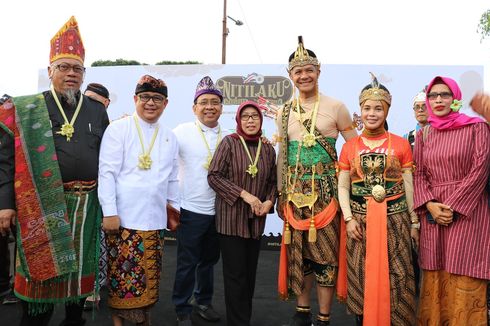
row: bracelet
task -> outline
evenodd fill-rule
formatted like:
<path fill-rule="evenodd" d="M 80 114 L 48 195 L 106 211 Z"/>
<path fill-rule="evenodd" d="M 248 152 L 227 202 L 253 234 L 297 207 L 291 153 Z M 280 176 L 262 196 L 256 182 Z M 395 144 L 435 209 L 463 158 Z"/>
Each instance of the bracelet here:
<path fill-rule="evenodd" d="M 411 226 L 412 229 L 415 229 L 419 230 L 420 228 L 420 222 L 416 222 L 418 223 L 412 223 Z"/>
<path fill-rule="evenodd" d="M 344 218 L 344 222 L 347 223 L 353 219 L 353 216 L 349 216 Z"/>

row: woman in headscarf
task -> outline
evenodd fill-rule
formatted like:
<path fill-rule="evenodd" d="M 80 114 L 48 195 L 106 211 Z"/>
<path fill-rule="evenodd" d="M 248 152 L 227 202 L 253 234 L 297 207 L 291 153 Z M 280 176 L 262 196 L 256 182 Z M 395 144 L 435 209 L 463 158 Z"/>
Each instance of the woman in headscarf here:
<path fill-rule="evenodd" d="M 223 138 L 214 155 L 208 173 L 208 182 L 216 193 L 216 227 L 219 237 L 223 266 L 226 311 L 227 315 L 227 325 L 246 326 L 250 325 L 252 310 L 252 300 L 254 291 L 261 236 L 264 230 L 266 214 L 272 212 L 277 190 L 276 177 L 275 152 L 273 146 L 261 141 L 261 133 L 263 117 L 258 104 L 252 101 L 246 101 L 239 106 L 236 116 L 237 127 L 235 133 Z"/>
<path fill-rule="evenodd" d="M 429 115 L 430 126 L 419 130 L 414 152 L 416 166 L 415 179 L 415 209 L 421 220 L 421 234 L 419 260 L 423 271 L 418 322 L 422 325 L 487 325 L 486 297 L 487 283 L 490 278 L 490 211 L 488 197 L 488 192 L 485 188 L 489 175 L 490 155 L 490 128 L 482 119 L 468 116 L 458 112 L 462 105 L 462 95 L 458 84 L 451 78 L 437 76 L 429 83 L 426 102 Z"/>
<path fill-rule="evenodd" d="M 409 142 L 403 138 L 388 132 L 385 128 L 385 123 L 391 103 L 391 94 L 373 75 L 373 81 L 362 90 L 359 99 L 362 123 L 364 127 L 362 134 L 350 140 L 343 146 L 339 162 L 339 200 L 346 224 L 347 238 L 347 307 L 356 317 L 357 325 L 375 325 L 380 326 L 399 325 L 415 325 L 415 290 L 414 275 L 411 258 L 411 237 L 417 244 L 419 223 L 413 210 L 412 157 Z"/>

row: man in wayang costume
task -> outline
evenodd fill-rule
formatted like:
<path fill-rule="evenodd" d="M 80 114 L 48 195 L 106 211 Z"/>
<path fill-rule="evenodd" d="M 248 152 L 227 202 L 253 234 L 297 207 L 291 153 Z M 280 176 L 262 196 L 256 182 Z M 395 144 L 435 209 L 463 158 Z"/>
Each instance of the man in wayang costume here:
<path fill-rule="evenodd" d="M 285 226 L 283 236 L 279 277 L 279 296 L 285 300 L 290 292 L 297 296 L 296 312 L 291 325 L 311 325 L 310 294 L 316 278 L 319 309 L 316 325 L 328 325 L 330 311 L 338 269 L 340 218 L 337 196 L 336 166 L 337 156 L 335 145 L 339 131 L 346 140 L 356 136 L 349 113 L 344 104 L 333 98 L 320 94 L 318 87 L 318 79 L 320 75 L 320 64 L 314 52 L 304 48 L 301 36 L 297 50 L 290 55 L 288 70 L 290 78 L 299 92 L 298 96 L 289 102 L 278 112 L 277 119 L 279 137 L 278 182 L 279 196 L 278 213 L 284 220 Z"/>

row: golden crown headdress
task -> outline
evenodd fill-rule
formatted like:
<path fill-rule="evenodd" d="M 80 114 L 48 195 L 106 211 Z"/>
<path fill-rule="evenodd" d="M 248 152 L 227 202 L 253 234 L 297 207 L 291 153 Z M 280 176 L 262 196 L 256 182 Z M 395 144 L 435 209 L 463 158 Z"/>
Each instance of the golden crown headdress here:
<path fill-rule="evenodd" d="M 380 100 L 384 101 L 389 105 L 391 105 L 391 100 L 392 98 L 390 93 L 386 90 L 382 88 L 380 88 L 380 85 L 375 75 L 371 72 L 370 73 L 372 78 L 371 85 L 366 86 L 359 96 L 359 104 L 361 104 L 365 101 L 369 99 L 370 100 Z"/>
<path fill-rule="evenodd" d="M 294 67 L 298 66 L 302 66 L 310 64 L 317 66 L 321 66 L 317 58 L 313 56 L 310 56 L 307 49 L 305 49 L 302 36 L 298 36 L 298 45 L 297 49 L 294 54 L 293 58 L 289 61 L 288 67 L 288 71 L 291 71 Z"/>

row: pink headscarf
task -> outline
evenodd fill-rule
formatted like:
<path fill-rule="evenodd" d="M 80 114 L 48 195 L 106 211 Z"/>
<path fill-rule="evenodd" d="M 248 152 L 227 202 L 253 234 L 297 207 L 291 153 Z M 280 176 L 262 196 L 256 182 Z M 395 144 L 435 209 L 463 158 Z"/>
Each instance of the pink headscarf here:
<path fill-rule="evenodd" d="M 458 112 L 450 111 L 450 113 L 445 116 L 440 117 L 433 114 L 432 108 L 430 106 L 428 97 L 426 98 L 426 104 L 429 114 L 428 120 L 431 126 L 435 128 L 440 130 L 451 129 L 456 129 L 470 124 L 486 122 L 480 118 L 467 116 L 468 115 Z M 457 83 L 452 79 L 447 77 L 437 76 L 429 83 L 427 90 L 427 94 L 429 94 L 431 89 L 436 82 L 442 81 L 451 90 L 454 99 L 458 100 L 462 100 L 462 94 L 460 89 Z"/>

